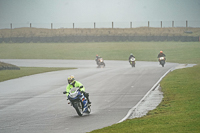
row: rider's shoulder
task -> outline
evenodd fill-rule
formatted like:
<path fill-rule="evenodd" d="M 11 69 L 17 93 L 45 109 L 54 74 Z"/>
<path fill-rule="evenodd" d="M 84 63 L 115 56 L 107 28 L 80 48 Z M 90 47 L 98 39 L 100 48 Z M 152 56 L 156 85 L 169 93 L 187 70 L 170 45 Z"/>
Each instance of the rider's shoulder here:
<path fill-rule="evenodd" d="M 69 83 L 66 88 L 70 88 L 71 85 Z"/>
<path fill-rule="evenodd" d="M 76 82 L 75 83 L 80 84 L 82 83 L 78 81 L 74 81 Z"/>

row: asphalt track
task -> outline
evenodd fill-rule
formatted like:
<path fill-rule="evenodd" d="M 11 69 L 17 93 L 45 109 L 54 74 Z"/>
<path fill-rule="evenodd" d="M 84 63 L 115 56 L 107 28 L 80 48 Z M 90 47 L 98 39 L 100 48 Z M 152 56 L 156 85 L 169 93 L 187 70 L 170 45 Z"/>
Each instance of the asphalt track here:
<path fill-rule="evenodd" d="M 117 123 L 125 117 L 129 110 L 139 102 L 143 97 L 154 85 L 160 78 L 164 74 L 170 69 L 176 67 L 178 63 L 166 63 L 165 67 L 161 67 L 157 62 L 148 62 L 136 61 L 136 68 L 132 68 L 127 61 L 105 61 L 107 67 L 103 68 L 97 68 L 94 60 L 35 60 L 1 59 L 1 61 L 19 66 L 34 67 L 76 67 L 79 69 L 57 71 L 55 72 L 50 72 L 28 76 L 16 79 L 0 82 L 0 132 L 5 133 L 28 133 L 53 133 L 57 132 L 62 133 L 82 133 L 105 127 Z M 66 89 L 67 81 L 67 77 L 72 74 L 73 74 L 78 81 L 82 82 L 86 89 L 86 92 L 89 92 L 92 105 L 91 107 L 92 111 L 90 115 L 84 115 L 83 117 L 79 117 L 72 106 L 67 104 L 66 96 L 61 93 Z"/>

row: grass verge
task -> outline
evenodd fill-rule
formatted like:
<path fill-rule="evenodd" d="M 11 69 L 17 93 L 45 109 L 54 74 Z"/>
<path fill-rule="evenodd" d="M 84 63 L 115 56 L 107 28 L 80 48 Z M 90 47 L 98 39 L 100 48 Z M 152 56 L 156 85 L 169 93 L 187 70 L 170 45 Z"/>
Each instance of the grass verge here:
<path fill-rule="evenodd" d="M 167 62 L 185 63 L 189 63 L 200 64 L 200 46 L 199 42 L 125 42 L 111 43 L 105 42 L 103 43 L 58 43 L 54 44 L 50 43 L 22 44 L 0 44 L 0 58 L 11 59 L 82 59 L 90 59 L 94 60 L 96 54 L 98 54 L 106 60 L 127 60 L 131 52 L 135 55 L 137 60 L 146 61 L 157 61 L 156 57 L 159 51 L 162 49 L 167 56 Z M 200 100 L 199 98 L 200 94 L 200 65 L 194 66 L 196 67 L 177 70 L 173 71 L 164 78 L 161 83 L 162 90 L 164 93 L 164 98 L 160 105 L 156 109 L 151 111 L 144 117 L 130 120 L 101 129 L 93 131 L 91 133 L 98 133 L 102 132 L 105 133 L 110 132 L 108 133 L 116 132 L 114 133 L 144 132 L 153 133 L 157 132 L 161 133 L 176 132 L 200 132 L 200 110 L 199 106 Z M 5 74 L 4 75 L 0 75 L 0 77 L 6 77 L 9 75 Z M 9 70 L 9 72 L 14 71 L 19 71 L 17 70 Z M 33 71 L 31 70 L 25 70 L 28 71 Z M 15 75 L 11 73 L 10 75 Z"/>
<path fill-rule="evenodd" d="M 1 70 L 0 73 L 0 82 L 12 79 L 21 77 L 26 76 L 32 75 L 35 74 L 47 72 L 54 71 L 62 70 L 75 69 L 73 68 L 51 68 L 35 67 L 20 67 L 20 70 Z"/>
<path fill-rule="evenodd" d="M 97 54 L 101 56 L 106 60 L 127 60 L 131 52 L 134 55 L 138 61 L 157 61 L 157 56 L 160 50 L 164 51 L 167 57 L 167 62 L 184 63 L 193 63 L 197 64 L 200 59 L 200 42 L 98 42 L 93 43 L 26 43 L 9 43 L 3 44 L 5 43 L 0 43 L 0 59 L 62 59 L 85 60 L 94 60 L 96 55 Z"/>
<path fill-rule="evenodd" d="M 182 133 L 186 133 L 190 132 L 195 133 L 200 133 L 200 72 L 200 66 L 198 65 L 191 68 L 187 68 L 173 71 L 164 78 L 161 82 L 162 91 L 164 92 L 164 97 L 160 105 L 155 109 L 151 111 L 144 117 L 127 120 L 121 123 L 110 126 L 105 128 L 92 131 L 91 133 L 130 133 L 134 132 L 141 133 L 178 133 L 176 132 Z"/>

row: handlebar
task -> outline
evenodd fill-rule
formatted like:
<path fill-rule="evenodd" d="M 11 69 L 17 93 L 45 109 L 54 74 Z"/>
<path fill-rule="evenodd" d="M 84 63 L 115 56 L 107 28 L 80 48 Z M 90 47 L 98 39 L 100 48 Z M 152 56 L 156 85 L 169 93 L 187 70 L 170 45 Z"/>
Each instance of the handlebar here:
<path fill-rule="evenodd" d="M 82 92 L 81 91 L 80 89 L 84 87 L 82 86 L 76 88 L 78 88 L 78 91 Z M 66 94 L 68 92 L 64 91 L 63 94 Z"/>

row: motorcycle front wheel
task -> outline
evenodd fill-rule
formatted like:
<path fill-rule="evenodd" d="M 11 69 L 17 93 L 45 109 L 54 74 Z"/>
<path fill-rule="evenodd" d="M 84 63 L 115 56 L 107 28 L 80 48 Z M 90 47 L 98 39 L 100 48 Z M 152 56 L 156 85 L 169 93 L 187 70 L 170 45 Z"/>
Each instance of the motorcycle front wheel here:
<path fill-rule="evenodd" d="M 75 102 L 74 105 L 74 107 L 78 115 L 81 116 L 83 115 L 82 105 L 81 102 Z"/>
<path fill-rule="evenodd" d="M 164 67 L 165 61 L 161 61 L 160 63 L 162 66 L 163 67 Z"/>
<path fill-rule="evenodd" d="M 132 63 L 132 67 L 135 67 L 135 63 Z"/>
<path fill-rule="evenodd" d="M 134 67 L 135 67 L 135 62 L 130 62 L 131 66 Z"/>

